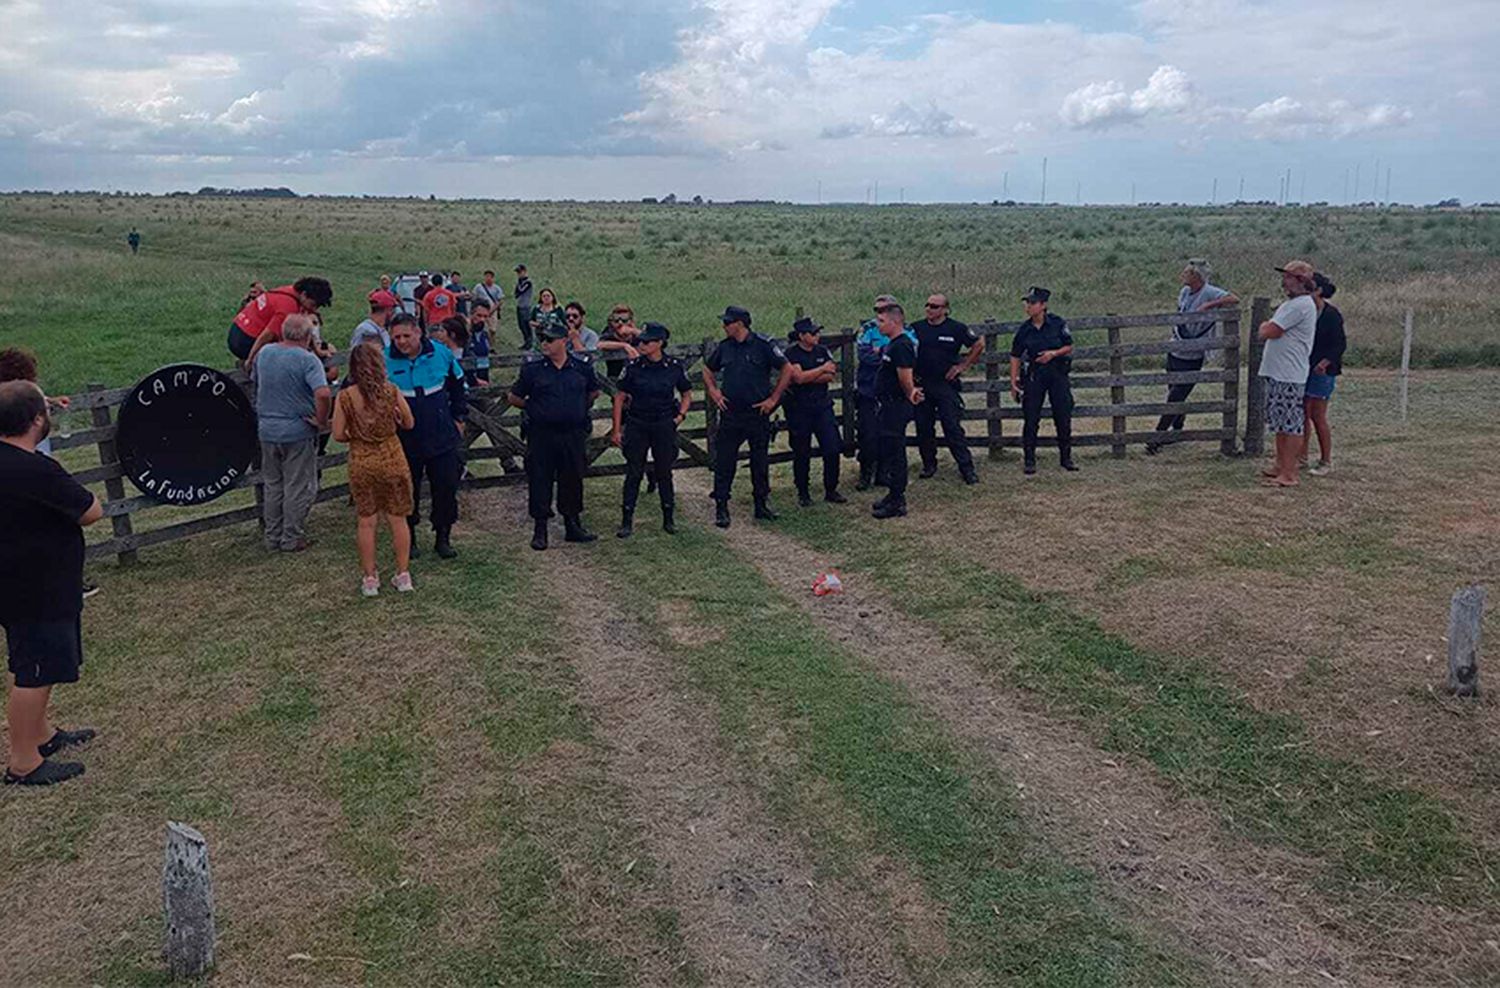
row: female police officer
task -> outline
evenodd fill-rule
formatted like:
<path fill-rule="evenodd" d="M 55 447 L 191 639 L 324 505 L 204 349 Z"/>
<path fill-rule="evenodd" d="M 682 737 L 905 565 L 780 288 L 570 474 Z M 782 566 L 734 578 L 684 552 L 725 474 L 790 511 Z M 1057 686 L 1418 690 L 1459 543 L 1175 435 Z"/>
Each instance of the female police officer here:
<path fill-rule="evenodd" d="M 1070 471 L 1078 470 L 1071 457 L 1071 415 L 1073 400 L 1069 380 L 1073 342 L 1065 321 L 1047 310 L 1050 291 L 1033 285 L 1022 299 L 1028 319 L 1017 329 L 1012 345 L 1010 378 L 1012 397 L 1023 404 L 1024 418 L 1023 436 L 1024 470 L 1028 476 L 1036 473 L 1035 453 L 1041 410 L 1044 400 L 1050 400 L 1062 469 Z"/>
<path fill-rule="evenodd" d="M 800 317 L 794 325 L 785 358 L 793 365 L 792 378 L 784 403 L 793 455 L 794 478 L 800 505 L 804 507 L 811 505 L 810 481 L 811 449 L 813 438 L 817 439 L 823 464 L 824 499 L 831 503 L 845 503 L 847 499 L 838 491 L 842 440 L 828 385 L 838 375 L 838 367 L 829 351 L 818 342 L 821 328 L 810 317 Z"/>
<path fill-rule="evenodd" d="M 663 351 L 670 332 L 664 325 L 647 322 L 634 342 L 641 355 L 629 363 L 621 374 L 614 399 L 611 441 L 623 449 L 627 466 L 622 495 L 622 521 L 616 536 L 627 539 L 633 532 L 633 516 L 649 449 L 661 501 L 664 532 L 674 534 L 674 491 L 672 469 L 676 454 L 677 427 L 684 420 L 691 403 L 691 387 L 683 364 Z"/>

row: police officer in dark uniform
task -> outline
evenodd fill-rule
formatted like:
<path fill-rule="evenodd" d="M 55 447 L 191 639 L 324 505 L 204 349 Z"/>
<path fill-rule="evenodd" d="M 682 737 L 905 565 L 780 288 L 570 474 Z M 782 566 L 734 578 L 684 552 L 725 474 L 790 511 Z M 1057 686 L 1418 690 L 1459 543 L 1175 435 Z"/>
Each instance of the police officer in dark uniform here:
<path fill-rule="evenodd" d="M 633 532 L 633 516 L 649 450 L 662 506 L 664 532 L 675 534 L 673 467 L 677 451 L 677 429 L 691 405 L 691 386 L 683 363 L 663 352 L 670 333 L 665 326 L 648 321 L 634 344 L 642 355 L 628 364 L 620 376 L 613 404 L 612 443 L 622 448 L 627 465 L 622 498 L 622 521 L 616 536 L 627 539 Z"/>
<path fill-rule="evenodd" d="M 708 397 L 721 411 L 715 442 L 714 482 L 712 496 L 716 504 L 715 524 L 724 529 L 730 525 L 729 500 L 740 446 L 748 442 L 755 519 L 773 520 L 777 517 L 769 505 L 769 446 L 771 435 L 770 415 L 780 401 L 791 380 L 792 369 L 781 348 L 765 335 L 750 332 L 751 314 L 739 306 L 729 306 L 721 316 L 725 337 L 704 361 L 704 382 Z M 771 374 L 778 374 L 774 386 L 771 382 Z"/>
<path fill-rule="evenodd" d="M 838 376 L 838 366 L 831 354 L 818 340 L 822 328 L 809 317 L 802 317 L 795 322 L 785 356 L 792 366 L 792 382 L 787 391 L 784 405 L 793 455 L 794 475 L 800 506 L 811 506 L 810 481 L 811 442 L 816 437 L 823 462 L 824 499 L 831 503 L 846 503 L 847 499 L 838 491 L 842 439 L 828 384 Z"/>
<path fill-rule="evenodd" d="M 564 519 L 566 542 L 590 542 L 597 538 L 582 525 L 583 477 L 587 465 L 586 444 L 590 429 L 589 410 L 601 390 L 592 366 L 569 354 L 567 328 L 550 320 L 539 329 L 542 356 L 525 364 L 506 398 L 511 405 L 526 411 L 528 441 L 526 463 L 529 491 L 529 512 L 534 521 L 533 549 L 546 550 L 548 542 L 547 522 L 552 516 L 553 489 L 556 485 L 558 508 Z"/>
<path fill-rule="evenodd" d="M 982 356 L 986 342 L 967 326 L 949 316 L 949 301 L 945 295 L 935 292 L 926 301 L 926 319 L 913 325 L 918 340 L 916 379 L 924 394 L 924 401 L 915 408 L 916 431 L 922 463 L 919 478 L 930 478 L 937 473 L 936 425 L 940 421 L 947 444 L 964 482 L 971 485 L 979 482 L 962 424 L 963 402 L 958 379 Z"/>
<path fill-rule="evenodd" d="M 1024 413 L 1023 444 L 1025 474 L 1031 475 L 1036 473 L 1035 450 L 1043 401 L 1050 402 L 1062 469 L 1077 471 L 1071 455 L 1071 416 L 1073 400 L 1069 379 L 1073 342 L 1065 320 L 1048 312 L 1049 290 L 1033 285 L 1022 299 L 1027 317 L 1015 333 L 1011 353 L 1011 391 L 1013 398 L 1022 404 Z"/>
<path fill-rule="evenodd" d="M 889 493 L 872 507 L 873 516 L 881 519 L 907 515 L 905 494 L 909 476 L 906 448 L 906 429 L 912 418 L 912 409 L 924 400 L 922 389 L 916 385 L 914 371 L 917 361 L 916 346 L 906 332 L 904 311 L 898 304 L 890 303 L 877 317 L 879 331 L 890 341 L 882 350 L 876 385 L 878 401 L 880 461 L 879 470 L 886 480 Z"/>

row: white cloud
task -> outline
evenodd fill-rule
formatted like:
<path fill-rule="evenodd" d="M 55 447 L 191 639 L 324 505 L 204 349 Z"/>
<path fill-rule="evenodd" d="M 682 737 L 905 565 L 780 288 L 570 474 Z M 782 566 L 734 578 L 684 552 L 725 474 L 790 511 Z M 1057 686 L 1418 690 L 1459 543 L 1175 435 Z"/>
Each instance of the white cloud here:
<path fill-rule="evenodd" d="M 955 138 L 976 136 L 979 132 L 975 126 L 955 117 L 932 102 L 921 108 L 915 107 L 904 101 L 899 101 L 888 113 L 872 113 L 864 124 L 846 123 L 827 126 L 821 133 L 821 137 L 837 139 L 858 136 L 884 137 Z"/>
<path fill-rule="evenodd" d="M 1064 98 L 1059 113 L 1064 123 L 1075 129 L 1103 129 L 1117 124 L 1135 122 L 1153 114 L 1168 115 L 1181 113 L 1193 107 L 1196 95 L 1192 82 L 1183 71 L 1171 65 L 1161 65 L 1152 74 L 1145 87 L 1128 94 L 1122 84 L 1114 80 L 1086 85 L 1070 93 Z"/>
<path fill-rule="evenodd" d="M 1381 129 L 1399 127 L 1411 122 L 1414 116 L 1411 110 L 1390 104 L 1377 104 L 1358 108 L 1341 98 L 1318 104 L 1300 101 L 1285 95 L 1259 105 L 1245 113 L 1244 119 L 1257 137 L 1278 140 L 1300 140 L 1319 135 L 1347 136 Z"/>

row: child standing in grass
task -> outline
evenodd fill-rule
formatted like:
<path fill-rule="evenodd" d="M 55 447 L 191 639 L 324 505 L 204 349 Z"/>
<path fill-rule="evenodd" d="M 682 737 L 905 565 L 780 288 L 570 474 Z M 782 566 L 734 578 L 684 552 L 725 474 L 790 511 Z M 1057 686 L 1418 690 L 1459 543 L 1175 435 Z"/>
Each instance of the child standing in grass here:
<path fill-rule="evenodd" d="M 400 593 L 413 590 L 409 568 L 411 532 L 406 520 L 413 507 L 412 478 L 396 431 L 412 429 L 414 416 L 404 397 L 387 378 L 384 355 L 378 346 L 366 343 L 353 348 L 350 355 L 350 375 L 354 386 L 341 390 L 335 405 L 332 429 L 334 438 L 349 445 L 349 484 L 358 516 L 357 545 L 363 576 L 360 593 L 368 598 L 378 595 L 380 583 L 376 560 L 377 529 L 381 515 L 385 517 L 392 533 L 396 570 L 393 585 Z"/>

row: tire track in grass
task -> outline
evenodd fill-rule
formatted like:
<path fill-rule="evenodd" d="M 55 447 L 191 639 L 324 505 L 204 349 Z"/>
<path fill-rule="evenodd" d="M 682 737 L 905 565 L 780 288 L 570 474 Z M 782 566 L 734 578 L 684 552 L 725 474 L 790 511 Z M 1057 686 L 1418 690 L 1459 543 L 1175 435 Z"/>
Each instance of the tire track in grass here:
<path fill-rule="evenodd" d="M 552 612 L 559 626 L 558 654 L 566 656 L 577 676 L 579 693 L 608 749 L 605 759 L 609 779 L 617 788 L 681 914 L 680 930 L 706 983 L 715 986 L 894 986 L 912 984 L 891 947 L 890 920 L 879 903 L 839 882 L 823 882 L 799 835 L 774 821 L 755 785 L 744 780 L 744 770 L 723 746 L 710 706 L 682 684 L 669 659 L 649 641 L 644 630 L 616 600 L 619 595 L 592 563 L 594 547 L 558 546 L 539 557 L 538 588 L 541 598 L 560 603 Z M 514 496 L 498 495 L 482 509 L 499 532 L 502 519 L 517 514 Z M 524 552 L 520 523 L 502 529 L 507 549 Z M 580 599 L 579 588 L 589 588 L 588 601 Z"/>
<path fill-rule="evenodd" d="M 978 967 L 982 982 L 1050 986 L 1169 986 L 1210 980 L 1196 964 L 1154 946 L 1103 908 L 1090 876 L 1064 862 L 1026 828 L 1010 785 L 955 747 L 947 734 L 911 703 L 902 690 L 872 675 L 850 654 L 819 631 L 736 552 L 726 553 L 723 540 L 686 525 L 673 539 L 643 534 L 627 545 L 609 544 L 590 548 L 621 585 L 647 587 L 680 618 L 724 629 L 721 641 L 671 637 L 657 616 L 659 640 L 679 656 L 698 684 L 718 700 L 726 734 L 755 741 L 773 733 L 792 756 L 785 772 L 800 786 L 829 788 L 875 833 L 883 848 L 911 868 L 931 895 L 949 910 L 949 939 L 958 965 Z"/>
<path fill-rule="evenodd" d="M 1072 718 L 1099 747 L 1148 762 L 1177 793 L 1199 801 L 1226 829 L 1271 852 L 1280 847 L 1284 864 L 1307 863 L 1286 891 L 1293 899 L 1309 886 L 1321 890 L 1320 922 L 1343 930 L 1377 971 L 1405 984 L 1413 974 L 1467 984 L 1500 978 L 1500 950 L 1473 948 L 1441 931 L 1459 925 L 1498 940 L 1495 897 L 1482 847 L 1470 840 L 1440 801 L 1418 791 L 1396 787 L 1369 770 L 1310 751 L 1296 719 L 1261 712 L 1220 684 L 1202 664 L 1136 648 L 1087 620 L 1032 594 L 1011 577 L 937 546 L 902 527 L 854 517 L 850 512 L 816 510 L 791 514 L 778 529 L 806 544 L 838 547 L 828 556 L 850 571 L 877 580 L 903 615 L 928 624 L 943 640 L 970 656 L 984 675 L 1013 690 L 1031 709 Z"/>
<path fill-rule="evenodd" d="M 1225 981 L 1268 985 L 1397 985 L 1372 971 L 1362 960 L 1365 944 L 1352 943 L 1320 926 L 1325 919 L 1301 899 L 1306 889 L 1288 886 L 1287 874 L 1306 874 L 1309 865 L 1288 855 L 1251 854 L 1221 834 L 1217 821 L 1196 804 L 1175 799 L 1148 770 L 1104 755 L 1074 728 L 1029 711 L 979 672 L 973 659 L 945 644 L 931 629 L 910 620 L 867 579 L 851 579 L 842 595 L 818 598 L 806 592 L 815 575 L 830 568 L 833 560 L 766 525 L 734 525 L 726 535 L 767 581 L 797 601 L 810 618 L 882 676 L 901 684 L 970 748 L 981 753 L 1015 782 L 1025 813 L 1050 843 L 1085 862 L 1123 897 L 1122 907 L 1166 933 L 1182 951 L 1200 953 Z"/>

